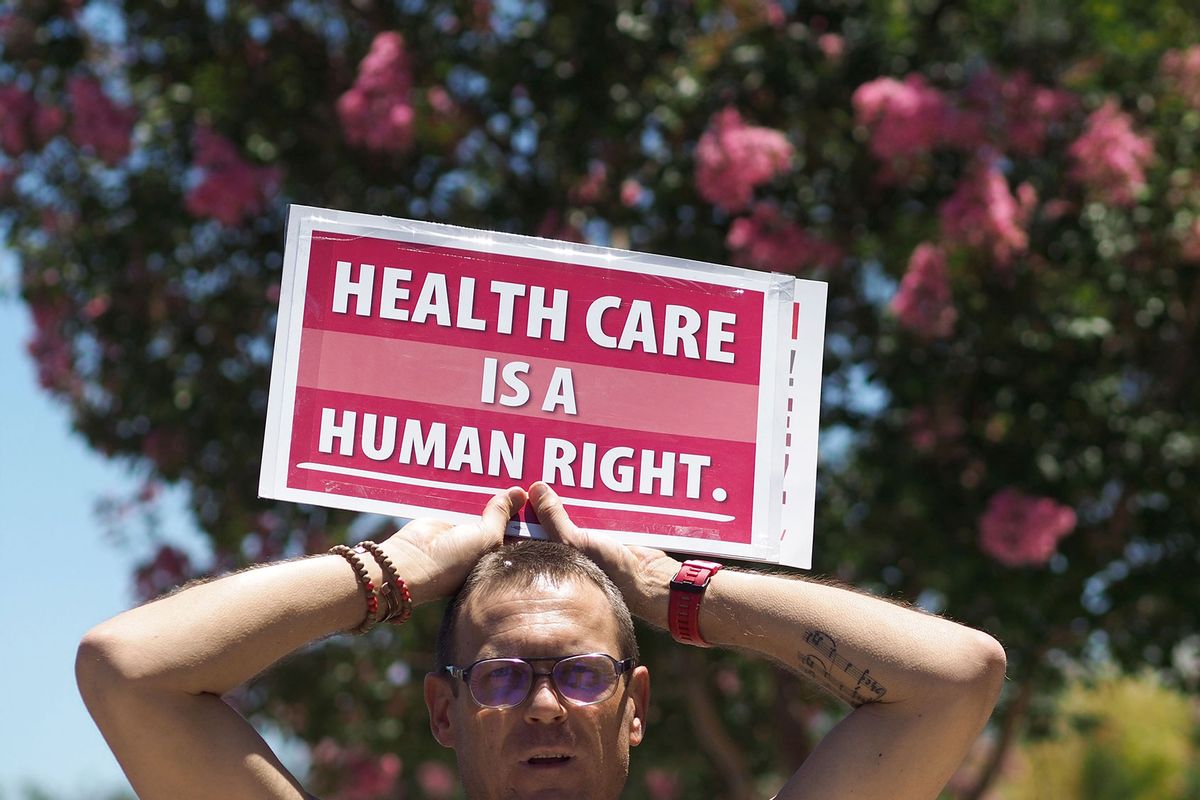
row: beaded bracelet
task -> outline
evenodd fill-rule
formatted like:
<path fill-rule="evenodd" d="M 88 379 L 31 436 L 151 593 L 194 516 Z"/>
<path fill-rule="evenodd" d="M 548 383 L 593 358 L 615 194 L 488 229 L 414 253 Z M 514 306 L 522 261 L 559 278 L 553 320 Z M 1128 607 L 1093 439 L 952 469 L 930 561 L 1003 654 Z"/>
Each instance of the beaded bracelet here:
<path fill-rule="evenodd" d="M 387 603 L 387 610 L 381 621 L 397 624 L 402 624 L 410 618 L 412 610 L 412 598 L 406 583 L 400 576 L 389 556 L 374 541 L 366 540 L 359 543 L 354 549 L 369 552 L 374 558 L 384 573 L 384 584 L 380 591 Z"/>
<path fill-rule="evenodd" d="M 330 549 L 329 553 L 339 555 L 349 562 L 355 574 L 356 579 L 365 594 L 366 604 L 366 615 L 363 621 L 351 631 L 356 634 L 363 635 L 373 628 L 377 621 L 378 607 L 378 597 L 373 583 L 364 565 L 356 552 L 345 545 L 336 545 Z"/>

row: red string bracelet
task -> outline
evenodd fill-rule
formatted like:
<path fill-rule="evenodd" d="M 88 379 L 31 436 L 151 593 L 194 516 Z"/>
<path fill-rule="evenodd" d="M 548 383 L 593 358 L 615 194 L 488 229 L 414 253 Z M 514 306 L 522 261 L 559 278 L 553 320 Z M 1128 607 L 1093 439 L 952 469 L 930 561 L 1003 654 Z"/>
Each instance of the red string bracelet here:
<path fill-rule="evenodd" d="M 406 583 L 399 575 L 392 561 L 379 545 L 372 541 L 366 540 L 358 544 L 355 549 L 368 552 L 374 557 L 384 574 L 384 585 L 380 590 L 386 601 L 387 611 L 381 621 L 397 624 L 402 624 L 410 618 L 412 610 L 412 598 Z"/>
<path fill-rule="evenodd" d="M 356 552 L 345 545 L 335 545 L 328 552 L 341 556 L 349 562 L 353 570 L 358 584 L 364 592 L 366 603 L 366 615 L 363 621 L 351 631 L 358 635 L 363 635 L 373 628 L 377 621 L 378 607 L 378 599 L 376 591 L 365 566 Z"/>

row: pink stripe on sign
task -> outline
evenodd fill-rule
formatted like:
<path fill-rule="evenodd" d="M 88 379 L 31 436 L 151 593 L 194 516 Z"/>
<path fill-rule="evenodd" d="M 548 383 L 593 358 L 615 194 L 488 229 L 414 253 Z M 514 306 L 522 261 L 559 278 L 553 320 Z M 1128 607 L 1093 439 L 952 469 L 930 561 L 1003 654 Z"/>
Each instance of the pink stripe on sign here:
<path fill-rule="evenodd" d="M 757 386 L 587 364 L 566 362 L 427 343 L 307 328 L 303 331 L 298 371 L 298 385 L 309 388 L 428 403 L 631 430 L 753 443 L 757 432 Z M 485 358 L 498 359 L 495 398 L 513 393 L 500 376 L 505 363 L 518 360 L 530 365 L 521 377 L 530 389 L 530 399 L 518 408 L 482 401 Z M 577 413 L 569 416 L 560 405 L 551 413 L 540 409 L 556 367 L 570 368 Z"/>

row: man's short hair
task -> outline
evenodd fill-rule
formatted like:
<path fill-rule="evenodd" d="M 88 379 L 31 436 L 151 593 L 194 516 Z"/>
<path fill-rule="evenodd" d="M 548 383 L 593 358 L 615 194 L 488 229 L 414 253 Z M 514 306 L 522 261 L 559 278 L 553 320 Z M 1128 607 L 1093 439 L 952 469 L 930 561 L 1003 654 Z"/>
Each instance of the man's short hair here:
<path fill-rule="evenodd" d="M 619 659 L 631 657 L 637 659 L 639 654 L 632 618 L 624 598 L 608 576 L 591 560 L 575 547 L 557 542 L 534 540 L 521 540 L 507 543 L 480 558 L 457 593 L 449 601 L 443 616 L 436 643 L 436 665 L 438 670 L 456 663 L 455 640 L 457 627 L 466 603 L 477 593 L 532 587 L 539 579 L 547 579 L 557 584 L 573 580 L 594 584 L 605 594 L 617 624 L 619 653 L 611 654 Z"/>

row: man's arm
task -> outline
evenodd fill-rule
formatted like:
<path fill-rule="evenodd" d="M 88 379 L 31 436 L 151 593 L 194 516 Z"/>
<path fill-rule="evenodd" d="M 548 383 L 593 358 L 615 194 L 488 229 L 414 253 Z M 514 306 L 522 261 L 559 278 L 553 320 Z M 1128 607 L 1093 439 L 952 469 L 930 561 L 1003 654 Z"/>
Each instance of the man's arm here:
<path fill-rule="evenodd" d="M 198 798 L 299 799 L 309 797 L 249 724 L 220 697 L 306 643 L 355 627 L 365 616 L 365 601 L 349 564 L 338 555 L 330 555 L 261 567 L 197 586 L 124 613 L 91 629 L 81 641 L 76 662 L 77 678 L 84 701 L 141 800 Z M 414 605 L 451 595 L 481 553 L 501 541 L 509 516 L 524 503 L 524 491 L 512 488 L 489 501 L 479 524 L 454 527 L 445 522 L 416 520 L 381 544 L 410 588 Z M 382 574 L 372 557 L 362 559 L 377 587 Z"/>
<path fill-rule="evenodd" d="M 713 576 L 701 606 L 700 627 L 703 638 L 714 645 L 747 649 L 787 665 L 855 707 L 825 738 L 780 792 L 778 798 L 861 798 L 865 800 L 925 800 L 938 796 L 991 714 L 1005 676 L 1005 653 L 993 637 L 941 618 L 842 588 L 780 576 L 724 570 Z M 670 581 L 680 563 L 658 550 L 622 546 L 602 537 L 592 537 L 574 527 L 554 492 L 541 482 L 530 488 L 530 502 L 550 537 L 579 546 L 614 579 L 635 615 L 658 627 L 666 628 Z"/>

